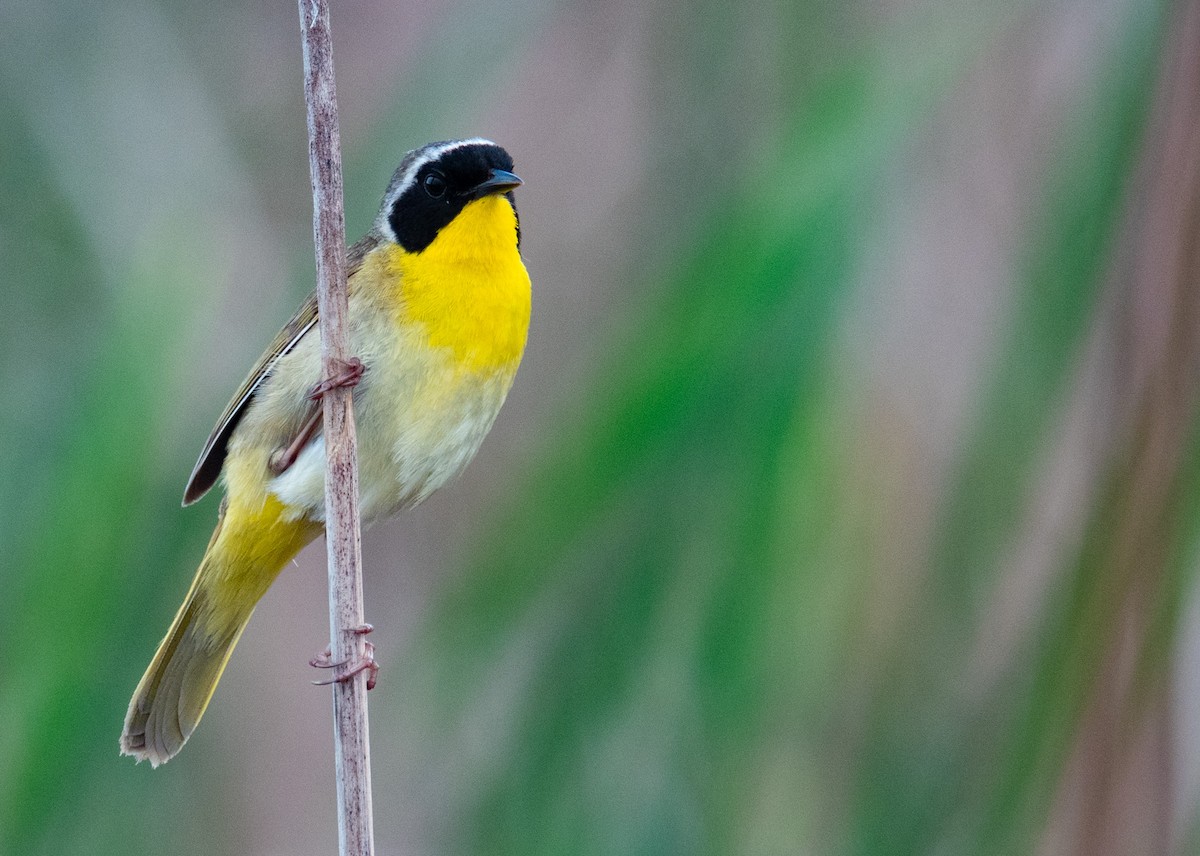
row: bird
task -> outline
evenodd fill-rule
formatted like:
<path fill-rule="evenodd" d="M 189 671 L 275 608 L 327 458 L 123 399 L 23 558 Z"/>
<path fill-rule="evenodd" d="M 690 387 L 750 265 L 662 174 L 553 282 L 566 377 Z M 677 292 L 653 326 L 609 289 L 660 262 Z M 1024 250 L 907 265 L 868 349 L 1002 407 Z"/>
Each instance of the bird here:
<path fill-rule="evenodd" d="M 521 255 L 521 232 L 513 191 L 521 185 L 509 153 L 491 140 L 474 138 L 431 143 L 407 153 L 393 175 L 371 230 L 347 250 L 347 338 L 351 358 L 334 378 L 322 377 L 316 295 L 310 295 L 258 360 L 217 421 L 185 486 L 183 505 L 191 505 L 221 480 L 224 490 L 216 526 L 187 594 L 131 699 L 120 739 L 120 752 L 157 767 L 177 754 L 196 728 L 251 614 L 276 577 L 301 549 L 324 531 L 325 452 L 319 398 L 332 387 L 350 385 L 357 431 L 361 515 L 364 526 L 416 505 L 463 470 L 479 450 L 512 385 L 526 345 L 531 309 L 531 283 Z"/>

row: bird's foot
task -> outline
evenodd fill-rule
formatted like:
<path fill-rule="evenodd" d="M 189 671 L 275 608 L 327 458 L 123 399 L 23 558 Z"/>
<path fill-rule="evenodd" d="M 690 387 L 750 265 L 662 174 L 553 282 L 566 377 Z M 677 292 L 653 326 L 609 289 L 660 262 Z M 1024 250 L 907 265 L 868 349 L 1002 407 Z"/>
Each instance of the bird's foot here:
<path fill-rule="evenodd" d="M 280 475 L 291 467 L 304 449 L 316 435 L 321 427 L 323 416 L 321 408 L 317 406 L 293 439 L 287 446 L 274 450 L 268 461 L 268 468 L 272 475 Z M 307 396 L 309 401 L 318 401 L 331 390 L 342 387 L 354 387 L 359 383 L 367 367 L 357 357 L 353 357 L 346 361 L 341 362 L 335 375 L 319 382 L 311 389 Z"/>
<path fill-rule="evenodd" d="M 375 647 L 371 642 L 364 642 L 364 655 L 360 658 L 350 658 L 336 662 L 332 660 L 331 648 L 327 647 L 308 662 L 314 668 L 337 669 L 347 667 L 345 671 L 335 675 L 327 680 L 311 682 L 317 686 L 322 686 L 349 681 L 362 672 L 368 672 L 366 686 L 368 691 L 375 687 L 380 666 L 374 655 Z M 357 635 L 365 635 L 373 631 L 372 625 L 364 624 L 347 631 Z"/>
<path fill-rule="evenodd" d="M 308 394 L 309 399 L 315 401 L 320 400 L 323 395 L 337 388 L 351 388 L 357 385 L 361 379 L 366 369 L 364 363 L 357 357 L 351 357 L 347 360 L 339 362 L 334 375 L 317 383 Z"/>

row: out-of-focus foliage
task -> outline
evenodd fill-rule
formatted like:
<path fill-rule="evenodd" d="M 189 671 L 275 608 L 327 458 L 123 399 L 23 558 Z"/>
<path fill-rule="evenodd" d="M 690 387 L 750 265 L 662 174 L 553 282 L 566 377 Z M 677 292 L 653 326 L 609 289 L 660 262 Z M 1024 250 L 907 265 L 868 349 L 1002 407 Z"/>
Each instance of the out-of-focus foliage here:
<path fill-rule="evenodd" d="M 432 139 L 483 132 L 509 147 L 527 184 L 518 196 L 536 299 L 529 354 L 508 407 L 467 477 L 404 521 L 367 534 L 368 599 L 386 669 L 371 704 L 380 853 L 734 854 L 1191 853 L 1195 848 L 1200 676 L 1194 586 L 1198 479 L 1195 427 L 1200 355 L 1194 249 L 1200 156 L 1194 137 L 1200 13 L 1195 3 L 720 3 L 652 3 L 354 5 L 334 8 L 351 231 L 361 230 L 402 151 Z M 327 714 L 299 668 L 323 635 L 319 550 L 264 601 L 198 734 L 180 757 L 156 772 L 115 756 L 123 708 L 203 549 L 214 502 L 181 513 L 176 498 L 210 418 L 312 279 L 296 10 L 126 1 L 97 17 L 86 4 L 8 4 L 0 14 L 0 260 L 4 266 L 0 568 L 0 853 L 322 853 L 334 850 Z"/>

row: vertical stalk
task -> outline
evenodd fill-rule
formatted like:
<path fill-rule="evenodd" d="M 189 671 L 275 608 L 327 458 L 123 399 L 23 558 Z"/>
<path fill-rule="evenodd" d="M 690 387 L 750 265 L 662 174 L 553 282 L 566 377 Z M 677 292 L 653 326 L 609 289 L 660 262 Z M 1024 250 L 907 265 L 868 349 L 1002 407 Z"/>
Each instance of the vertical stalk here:
<path fill-rule="evenodd" d="M 328 0 L 298 0 L 303 37 L 304 79 L 314 211 L 318 303 L 323 377 L 332 379 L 340 373 L 347 359 L 345 320 L 347 313 L 345 233 L 340 149 Z M 365 656 L 364 640 L 355 630 L 364 625 L 355 429 L 350 387 L 339 387 L 322 396 L 326 458 L 326 532 L 329 574 L 331 657 L 333 662 L 358 660 Z M 373 852 L 366 674 L 361 672 L 348 681 L 332 683 L 340 856 L 367 856 Z"/>

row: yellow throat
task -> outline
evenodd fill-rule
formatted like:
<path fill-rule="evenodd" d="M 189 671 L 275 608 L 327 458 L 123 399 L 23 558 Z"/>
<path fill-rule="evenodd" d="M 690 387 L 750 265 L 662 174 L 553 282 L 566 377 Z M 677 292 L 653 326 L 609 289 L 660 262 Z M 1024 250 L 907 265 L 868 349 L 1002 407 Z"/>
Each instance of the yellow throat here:
<path fill-rule="evenodd" d="M 418 324 L 424 326 L 430 346 L 450 349 L 460 367 L 478 372 L 515 370 L 526 343 L 530 312 L 530 280 L 516 245 L 517 219 L 512 205 L 505 196 L 491 195 L 468 203 L 422 252 L 408 253 L 396 244 L 386 244 L 384 264 L 391 275 L 385 281 L 398 284 L 400 295 L 391 304 L 398 307 L 400 325 Z"/>

